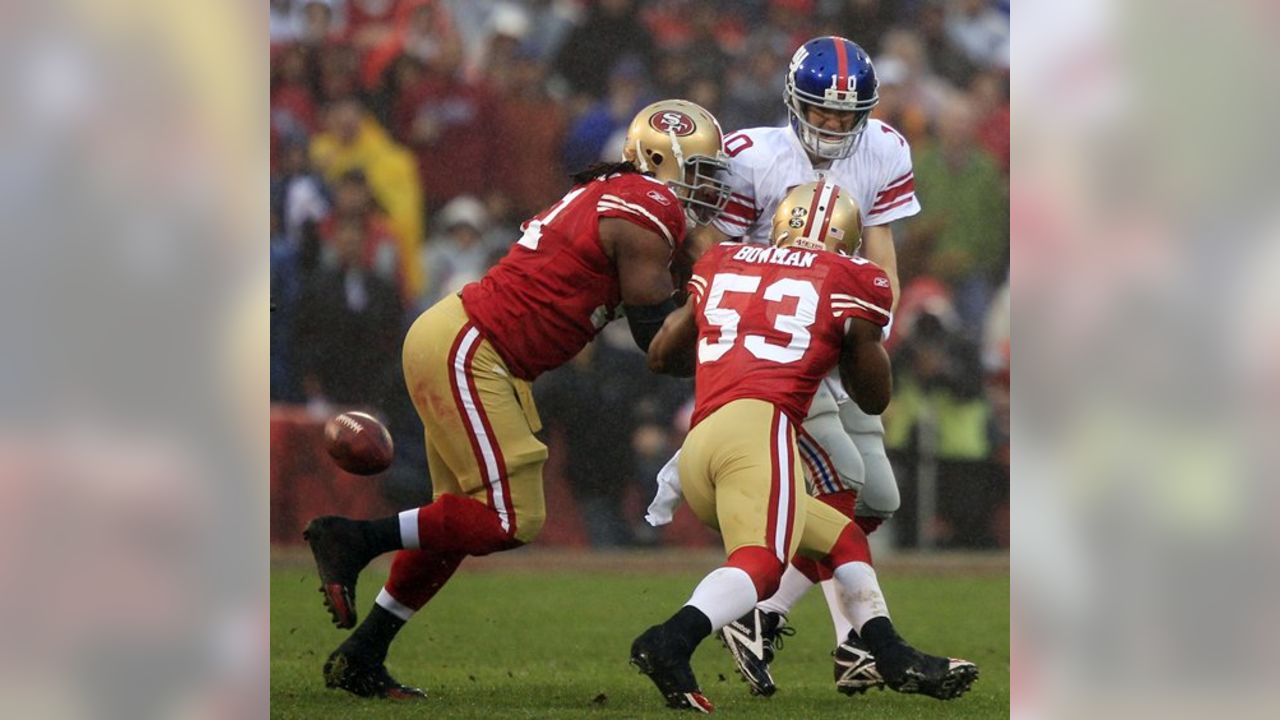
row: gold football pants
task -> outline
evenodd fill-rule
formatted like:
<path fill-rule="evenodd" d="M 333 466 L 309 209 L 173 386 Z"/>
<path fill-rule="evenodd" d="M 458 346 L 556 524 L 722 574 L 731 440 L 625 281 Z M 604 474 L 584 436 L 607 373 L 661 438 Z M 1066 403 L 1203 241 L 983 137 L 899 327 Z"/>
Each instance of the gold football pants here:
<path fill-rule="evenodd" d="M 533 435 L 541 427 L 529 382 L 513 377 L 504 361 L 469 319 L 458 296 L 450 294 L 422 314 L 412 325 L 403 344 L 403 367 L 407 387 L 425 429 L 428 464 L 435 496 L 446 494 L 465 495 L 486 504 L 496 512 L 504 530 L 520 542 L 531 542 L 545 522 L 545 505 L 541 471 L 548 455 L 546 446 Z"/>
<path fill-rule="evenodd" d="M 802 461 L 796 442 L 795 424 L 773 404 L 754 399 L 740 399 L 729 403 L 713 412 L 690 431 L 680 452 L 679 471 L 684 498 L 697 517 L 710 528 L 720 531 L 727 555 L 744 546 L 765 547 L 784 563 L 797 551 L 820 558 L 830 552 L 850 520 L 826 504 L 812 501 L 806 494 Z"/>

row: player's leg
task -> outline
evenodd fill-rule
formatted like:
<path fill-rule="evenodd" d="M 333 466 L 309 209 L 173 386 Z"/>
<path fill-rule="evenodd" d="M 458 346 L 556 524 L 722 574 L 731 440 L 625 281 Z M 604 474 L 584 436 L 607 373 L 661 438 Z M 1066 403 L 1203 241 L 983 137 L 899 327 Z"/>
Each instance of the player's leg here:
<path fill-rule="evenodd" d="M 403 364 L 406 383 L 437 460 L 436 503 L 373 521 L 355 521 L 338 517 L 316 518 L 305 533 L 318 563 L 326 604 L 339 627 L 351 627 L 355 621 L 354 592 L 358 572 L 372 557 L 395 550 L 420 548 L 423 535 L 430 536 L 427 550 L 481 554 L 514 544 L 510 486 L 512 477 L 526 467 L 509 468 L 504 461 L 502 440 L 521 446 L 517 457 L 540 470 L 539 457 L 545 458 L 545 448 L 535 440 L 516 402 L 509 377 L 497 376 L 486 362 L 476 371 L 475 356 L 488 347 L 468 320 L 457 296 L 449 296 L 421 315 L 411 327 L 404 343 Z"/>
<path fill-rule="evenodd" d="M 775 650 L 781 646 L 780 636 L 795 632 L 785 624 L 790 609 L 816 584 L 822 581 L 838 644 L 849 634 L 850 624 L 835 597 L 829 572 L 810 557 L 796 556 L 785 570 L 777 592 L 721 632 L 721 640 L 734 657 L 739 673 L 751 680 L 753 693 L 770 694 L 775 690 L 769 668 Z M 812 493 L 824 501 L 848 508 L 851 516 L 857 488 L 862 483 L 862 459 L 840 422 L 835 398 L 825 384 L 819 389 L 798 437 L 798 446 Z"/>
<path fill-rule="evenodd" d="M 710 706 L 699 692 L 688 660 L 704 638 L 725 626 L 775 590 L 784 565 L 799 541 L 805 498 L 791 421 L 769 404 L 751 399 L 733 402 L 708 417 L 691 431 L 682 449 L 679 463 L 683 492 L 690 507 L 705 524 L 721 531 L 728 556 L 726 563 L 709 574 L 696 587 L 687 603 L 666 622 L 646 630 L 632 646 L 632 661 L 655 682 L 670 706 L 708 711 Z"/>
<path fill-rule="evenodd" d="M 404 360 L 406 382 L 427 432 L 435 498 L 432 504 L 368 522 L 323 517 L 309 528 L 312 545 L 326 588 L 339 587 L 340 593 L 326 592 L 326 601 L 341 627 L 354 622 L 354 590 L 357 573 L 373 556 L 395 550 L 418 551 L 399 555 L 377 616 L 387 621 L 378 636 L 393 636 L 405 619 L 444 584 L 465 555 L 481 555 L 515 547 L 535 537 L 546 517 L 540 476 L 547 449 L 533 435 L 538 421 L 527 383 L 511 377 L 500 357 L 469 322 L 456 297 L 450 295 L 417 320 L 406 338 Z"/>
<path fill-rule="evenodd" d="M 326 686 L 347 690 L 357 695 L 402 698 L 426 695 L 423 691 L 402 684 L 391 678 L 384 665 L 390 644 L 416 611 L 423 607 L 450 578 L 465 556 L 460 553 L 438 553 L 427 550 L 401 550 L 395 553 L 387 582 L 379 593 L 370 612 L 355 630 L 330 656 L 324 667 Z M 426 445 L 428 465 L 435 493 L 461 493 L 453 473 L 444 462 L 433 442 L 428 437 Z"/>
<path fill-rule="evenodd" d="M 440 456 L 456 478 L 457 490 L 447 491 L 437 486 L 433 504 L 401 513 L 404 546 L 481 556 L 525 544 L 538 536 L 546 518 L 541 472 L 547 457 L 547 448 L 533 435 L 540 427 L 529 383 L 512 377 L 494 348 L 467 322 L 455 339 L 446 359 L 447 383 L 441 388 L 430 375 L 418 382 L 411 376 L 408 343 L 406 347 L 406 380 L 419 408 L 428 436 L 433 438 Z"/>
<path fill-rule="evenodd" d="M 856 501 L 863 482 L 864 470 L 861 456 L 839 422 L 838 414 L 834 413 L 811 420 L 801 438 L 800 447 L 812 474 L 827 479 L 822 483 L 814 482 L 814 496 L 852 518 Z M 835 596 L 835 586 L 829 571 L 819 564 L 803 556 L 793 559 L 793 564 L 808 580 L 820 582 L 824 593 L 838 644 L 847 636 L 851 626 Z M 789 607 L 780 611 L 787 612 Z"/>
<path fill-rule="evenodd" d="M 805 470 L 811 484 L 811 493 L 817 496 L 847 496 L 850 505 L 863 481 L 862 457 L 844 430 L 839 417 L 835 399 L 823 384 L 815 398 L 798 439 Z M 785 616 L 814 583 L 824 579 L 814 562 L 796 557 L 784 577 L 783 584 L 778 594 L 761 603 L 761 610 Z M 841 626 L 848 624 L 838 609 L 832 608 L 832 616 L 838 637 L 842 638 Z M 836 503 L 842 503 L 843 499 L 832 499 Z"/>
<path fill-rule="evenodd" d="M 842 425 L 860 454 L 865 471 L 865 480 L 859 494 L 854 518 L 866 533 L 871 534 L 886 520 L 892 517 L 900 505 L 900 494 L 891 464 L 885 452 L 883 423 L 880 417 L 866 414 L 850 401 L 839 405 L 839 415 Z"/>
<path fill-rule="evenodd" d="M 872 655 L 855 659 L 860 664 L 872 663 L 885 684 L 899 692 L 924 694 L 941 699 L 950 699 L 966 692 L 978 675 L 976 666 L 965 660 L 927 655 L 913 648 L 898 635 L 890 619 L 886 602 L 870 562 L 870 553 L 865 534 L 857 524 L 827 504 L 812 502 L 807 505 L 807 515 L 801 540 L 801 552 L 817 557 L 830 568 L 840 590 L 839 595 L 845 613 L 852 622 L 856 635 Z"/>

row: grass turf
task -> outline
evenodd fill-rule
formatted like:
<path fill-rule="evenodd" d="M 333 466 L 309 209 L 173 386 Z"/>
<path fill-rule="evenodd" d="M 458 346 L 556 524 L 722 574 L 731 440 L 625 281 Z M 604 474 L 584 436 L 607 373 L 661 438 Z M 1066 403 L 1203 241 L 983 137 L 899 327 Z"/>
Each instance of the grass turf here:
<path fill-rule="evenodd" d="M 297 566 L 273 567 L 271 610 L 271 717 L 276 718 L 592 718 L 675 718 L 651 683 L 626 664 L 631 640 L 645 628 L 666 618 L 685 601 L 702 573 L 636 573 L 622 564 L 613 572 L 527 571 L 460 572 L 429 606 L 404 629 L 391 651 L 387 666 L 399 680 L 426 688 L 429 700 L 409 703 L 364 700 L 324 687 L 320 669 L 326 656 L 347 634 L 330 626 L 313 569 Z M 901 634 L 923 650 L 966 657 L 979 665 L 982 675 L 967 696 L 947 702 L 877 690 L 851 699 L 834 691 L 830 653 L 835 641 L 820 591 L 805 596 L 790 618 L 799 633 L 787 639 L 773 669 L 780 691 L 771 699 L 752 698 L 734 671 L 730 657 L 713 637 L 703 643 L 693 660 L 704 693 L 716 704 L 718 716 L 738 718 L 993 718 L 1009 716 L 1008 579 L 1000 575 L 938 576 L 910 572 L 887 574 L 881 580 Z M 385 570 L 369 569 L 362 575 L 358 600 L 362 618 L 385 577 Z"/>

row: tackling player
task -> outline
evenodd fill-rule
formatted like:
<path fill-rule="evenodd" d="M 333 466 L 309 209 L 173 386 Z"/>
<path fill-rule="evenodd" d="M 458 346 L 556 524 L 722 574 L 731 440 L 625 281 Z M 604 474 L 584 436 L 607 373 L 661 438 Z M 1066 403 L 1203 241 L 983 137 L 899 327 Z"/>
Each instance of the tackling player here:
<path fill-rule="evenodd" d="M 576 186 L 555 204 L 524 224 L 523 234 L 504 259 L 481 279 L 423 312 L 408 332 L 402 353 L 406 384 L 425 427 L 433 503 L 370 522 L 331 517 L 314 519 L 305 531 L 318 567 L 326 606 L 339 628 L 356 624 L 355 592 L 358 573 L 376 555 L 397 550 L 388 580 L 363 623 L 329 658 L 324 667 L 326 684 L 363 696 L 409 698 L 426 695 L 391 678 L 384 665 L 388 647 L 401 627 L 445 584 L 465 557 L 512 549 L 535 539 L 545 517 L 542 473 L 548 450 L 533 434 L 541 427 L 530 387 L 537 375 L 566 363 L 623 309 L 637 344 L 646 350 L 668 314 L 674 309 L 671 261 L 682 259 L 686 225 L 710 222 L 726 202 L 727 189 L 717 177 L 724 168 L 721 131 L 713 116 L 697 104 L 671 99 L 643 108 L 629 126 L 623 162 L 596 167 L 575 176 Z"/>
<path fill-rule="evenodd" d="M 692 427 L 678 457 L 681 493 L 701 522 L 722 533 L 728 561 L 699 582 L 687 604 L 664 623 L 649 628 L 632 643 L 631 661 L 657 685 L 670 707 L 710 712 L 713 707 L 701 693 L 689 662 L 695 647 L 707 636 L 730 623 L 777 590 L 785 566 L 798 548 L 830 572 L 842 590 L 840 608 L 875 655 L 875 669 L 891 689 L 949 699 L 968 691 L 978 672 L 968 661 L 924 655 L 903 641 L 894 629 L 875 581 L 865 535 L 853 520 L 825 503 L 810 501 L 805 492 L 797 428 L 823 378 L 838 365 L 841 381 L 865 412 L 880 414 L 890 399 L 890 366 L 880 338 L 890 319 L 891 292 L 887 275 L 868 260 L 827 251 L 827 240 L 845 241 L 856 232 L 856 210 L 832 182 L 801 185 L 780 205 L 773 221 L 775 248 L 724 242 L 708 250 L 694 267 L 687 304 L 670 316 L 648 350 L 650 369 L 684 375 L 696 367 L 696 393 Z M 840 208 L 855 219 L 853 228 L 832 224 Z M 875 592 L 866 592 L 868 574 Z"/>
<path fill-rule="evenodd" d="M 769 218 L 793 187 L 824 178 L 847 190 L 862 210 L 864 255 L 885 270 L 896 307 L 898 283 L 891 222 L 918 213 L 909 146 L 904 137 L 887 124 L 869 117 L 878 100 L 876 75 L 868 55 L 856 44 L 841 37 L 819 37 L 805 43 L 794 53 L 787 72 L 784 99 L 790 118 L 789 126 L 746 129 L 725 139 L 732 197 L 717 221 L 691 238 L 691 255 L 696 258 L 699 249 L 734 237 L 761 244 L 769 243 Z M 868 534 L 895 512 L 900 502 L 897 485 L 884 446 L 881 418 L 861 411 L 832 377 L 820 385 L 802 429 L 801 452 L 820 498 L 853 518 Z M 775 689 L 768 665 L 777 635 L 784 630 L 786 613 L 817 582 L 822 580 L 836 633 L 835 676 L 837 689 L 849 695 L 880 685 L 867 658 L 867 649 L 841 613 L 829 573 L 802 557 L 785 573 L 779 592 L 721 634 L 755 693 L 769 695 Z"/>

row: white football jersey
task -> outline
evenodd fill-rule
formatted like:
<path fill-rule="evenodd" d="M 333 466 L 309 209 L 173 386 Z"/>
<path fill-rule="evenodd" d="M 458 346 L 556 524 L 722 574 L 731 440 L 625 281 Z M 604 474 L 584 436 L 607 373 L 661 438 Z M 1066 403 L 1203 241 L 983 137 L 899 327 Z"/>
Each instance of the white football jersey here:
<path fill-rule="evenodd" d="M 725 152 L 730 156 L 728 179 L 732 194 L 724 210 L 714 223 L 717 228 L 731 237 L 740 237 L 751 243 L 768 244 L 773 213 L 791 188 L 823 177 L 844 189 L 858 202 L 864 227 L 882 225 L 917 214 L 921 208 L 915 194 L 910 148 L 905 138 L 890 126 L 870 118 L 851 156 L 831 161 L 829 167 L 815 168 L 790 126 L 751 128 L 730 134 L 724 141 Z"/>

